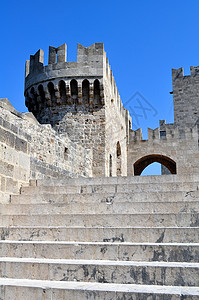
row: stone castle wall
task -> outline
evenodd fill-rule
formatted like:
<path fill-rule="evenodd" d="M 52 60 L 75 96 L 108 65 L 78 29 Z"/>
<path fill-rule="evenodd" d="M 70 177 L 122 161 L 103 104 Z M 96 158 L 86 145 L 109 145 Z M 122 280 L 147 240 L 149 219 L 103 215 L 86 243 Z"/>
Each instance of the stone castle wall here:
<path fill-rule="evenodd" d="M 198 173 L 198 124 L 199 116 L 198 105 L 199 67 L 191 67 L 191 76 L 183 76 L 183 69 L 173 70 L 173 88 L 175 123 L 171 124 L 160 123 L 160 128 L 148 130 L 148 140 L 143 140 L 140 128 L 136 131 L 131 130 L 131 118 L 128 111 L 123 107 L 108 59 L 102 43 L 96 43 L 88 47 L 78 44 L 76 62 L 67 62 L 66 44 L 57 48 L 49 46 L 49 57 L 47 67 L 43 63 L 44 54 L 41 49 L 34 55 L 30 55 L 30 60 L 26 62 L 25 95 L 26 105 L 31 113 L 23 114 L 17 113 L 6 99 L 2 100 L 0 106 L 2 119 L 1 123 L 1 156 L 0 161 L 2 165 L 1 178 L 1 193 L 9 193 L 11 184 L 14 187 L 12 191 L 18 190 L 20 185 L 25 184 L 31 179 L 51 177 L 55 178 L 64 176 L 73 177 L 78 176 L 91 177 L 140 175 L 143 168 L 155 161 L 163 165 L 162 170 L 166 175 L 166 166 L 172 174 L 193 174 Z"/>
<path fill-rule="evenodd" d="M 183 73 L 183 68 L 177 69 L 172 70 L 173 91 L 174 109 L 174 120 L 175 124 L 181 128 L 185 126 L 190 128 L 194 126 L 199 124 L 199 110 L 198 106 L 199 84 L 199 67 L 191 67 L 191 75 L 185 77 Z"/>
<path fill-rule="evenodd" d="M 138 162 L 144 163 L 157 161 L 166 165 L 167 168 L 172 162 L 176 162 L 176 170 L 174 170 L 173 174 L 183 174 L 197 174 L 199 171 L 199 160 L 198 137 L 198 127 L 190 128 L 185 127 L 183 130 L 175 125 L 173 124 L 164 124 L 164 121 L 160 127 L 154 130 L 148 128 L 148 140 L 142 140 L 142 134 L 140 129 L 136 131 L 130 130 L 130 141 L 128 151 L 128 160 L 127 158 L 128 174 L 130 176 L 135 175 L 135 167 Z M 143 158 L 147 158 L 144 162 Z M 147 166 L 146 164 L 142 166 Z M 171 169 L 172 171 L 172 164 Z"/>
<path fill-rule="evenodd" d="M 30 143 L 31 137 L 20 129 L 15 122 L 11 122 L 16 118 L 20 118 L 20 115 L 13 115 L 12 112 L 8 111 L 2 107 L 0 107 L 0 202 L 8 202 L 11 193 L 18 193 L 21 185 L 27 183 L 29 179 L 30 171 Z"/>
<path fill-rule="evenodd" d="M 104 84 L 103 82 L 104 90 L 105 103 L 106 123 L 106 131 L 105 164 L 105 172 L 106 176 L 110 176 L 110 172 L 112 176 L 127 176 L 127 148 L 129 140 L 129 132 L 131 124 L 131 118 L 128 111 L 123 107 L 118 90 L 117 90 L 115 81 L 111 69 L 107 60 L 106 68 L 106 72 L 104 75 Z"/>
<path fill-rule="evenodd" d="M 49 178 L 75 177 L 79 176 L 90 177 L 92 176 L 92 151 L 86 150 L 80 145 L 75 144 L 68 138 L 67 134 L 61 135 L 56 132 L 50 125 L 40 125 L 31 113 L 25 114 L 27 113 L 22 114 L 16 111 L 7 99 L 1 99 L 0 102 L 0 157 L 0 191 L 1 201 L 8 201 L 10 193 L 18 193 L 20 186 L 28 183 L 30 179 Z"/>
<path fill-rule="evenodd" d="M 130 121 L 130 116 L 123 107 L 121 101 L 105 51 L 102 43 L 96 43 L 86 48 L 78 43 L 77 52 L 77 62 L 66 62 L 66 44 L 57 48 L 49 47 L 49 61 L 47 66 L 43 66 L 43 58 L 44 52 L 40 50 L 27 61 L 26 66 L 25 93 L 27 107 L 35 116 L 40 123 L 45 124 L 51 124 L 58 133 L 67 133 L 72 141 L 77 144 L 81 144 L 86 149 L 91 149 L 93 152 L 93 176 L 110 176 L 110 156 L 113 161 L 112 166 L 111 175 L 116 177 L 117 169 L 116 149 L 118 142 L 121 148 L 121 175 L 127 175 L 126 166 L 126 136 L 128 132 L 128 118 Z"/>

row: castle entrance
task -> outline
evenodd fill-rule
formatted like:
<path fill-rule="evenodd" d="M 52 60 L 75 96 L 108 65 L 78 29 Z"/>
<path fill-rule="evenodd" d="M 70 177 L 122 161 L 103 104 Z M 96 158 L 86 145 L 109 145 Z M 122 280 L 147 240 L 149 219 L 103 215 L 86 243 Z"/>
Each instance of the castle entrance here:
<path fill-rule="evenodd" d="M 158 162 L 169 170 L 171 174 L 176 174 L 176 162 L 174 161 L 170 158 L 166 156 L 157 154 L 151 154 L 153 155 L 148 155 L 143 157 L 135 162 L 134 165 L 134 175 L 137 176 L 141 175 L 142 171 L 149 165 L 155 162 Z"/>

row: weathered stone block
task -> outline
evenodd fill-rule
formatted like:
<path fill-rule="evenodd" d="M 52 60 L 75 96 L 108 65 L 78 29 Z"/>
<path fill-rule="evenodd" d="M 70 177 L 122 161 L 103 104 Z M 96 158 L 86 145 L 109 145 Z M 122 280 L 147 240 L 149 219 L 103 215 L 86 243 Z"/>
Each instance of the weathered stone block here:
<path fill-rule="evenodd" d="M 0 160 L 0 170 L 1 174 L 5 175 L 6 176 L 13 177 L 14 166 L 6 162 Z"/>
<path fill-rule="evenodd" d="M 27 153 L 27 142 L 24 140 L 20 138 L 19 139 L 16 135 L 15 140 L 15 148 L 17 151 L 21 151 L 25 153 Z"/>

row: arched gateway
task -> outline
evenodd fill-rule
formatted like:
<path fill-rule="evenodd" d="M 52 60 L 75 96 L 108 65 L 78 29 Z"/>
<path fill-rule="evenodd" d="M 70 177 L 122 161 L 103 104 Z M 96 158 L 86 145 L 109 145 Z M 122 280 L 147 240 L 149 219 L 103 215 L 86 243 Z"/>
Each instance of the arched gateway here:
<path fill-rule="evenodd" d="M 176 163 L 170 158 L 166 156 L 157 154 L 151 154 L 153 155 L 148 155 L 141 158 L 134 163 L 134 175 L 137 176 L 141 175 L 142 171 L 149 165 L 155 162 L 157 162 L 165 166 L 171 173 L 172 174 L 176 174 Z"/>

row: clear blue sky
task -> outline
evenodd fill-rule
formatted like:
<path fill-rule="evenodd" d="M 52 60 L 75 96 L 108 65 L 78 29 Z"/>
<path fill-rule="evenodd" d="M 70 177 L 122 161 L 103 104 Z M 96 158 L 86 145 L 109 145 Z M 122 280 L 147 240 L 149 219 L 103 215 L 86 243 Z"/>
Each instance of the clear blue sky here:
<path fill-rule="evenodd" d="M 134 128 L 141 126 L 146 135 L 146 127 L 157 128 L 159 119 L 166 119 L 167 123 L 173 122 L 173 98 L 169 93 L 172 89 L 171 72 L 172 68 L 184 67 L 185 74 L 189 74 L 189 67 L 199 65 L 199 41 L 198 37 L 199 27 L 199 0 L 180 1 L 176 0 L 160 1 L 155 0 L 123 1 L 89 1 L 44 0 L 24 1 L 2 0 L 0 6 L 0 26 L 1 30 L 0 47 L 1 66 L 0 71 L 0 98 L 7 97 L 16 109 L 22 112 L 26 110 L 23 93 L 24 81 L 24 71 L 25 61 L 40 48 L 45 51 L 45 63 L 47 63 L 48 49 L 49 44 L 56 47 L 66 42 L 68 46 L 68 60 L 76 61 L 76 47 L 77 41 L 87 47 L 96 42 L 103 42 L 110 62 L 123 103 L 125 103 L 138 91 L 155 110 L 147 111 L 145 116 L 142 112 Z"/>

